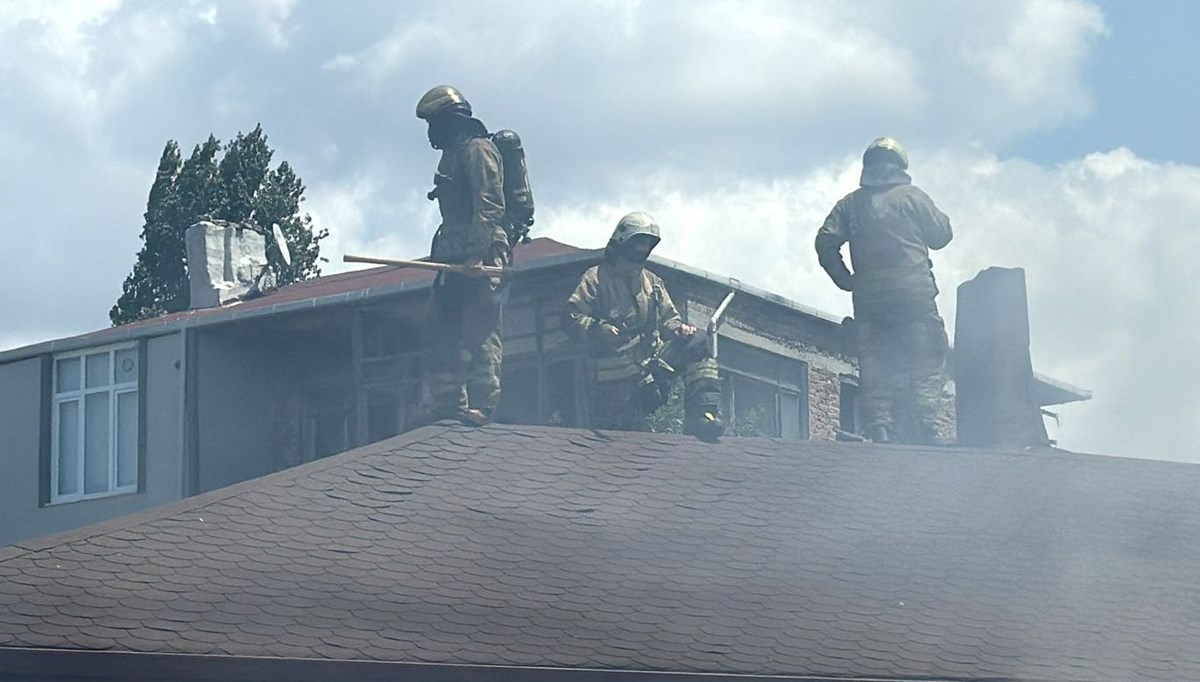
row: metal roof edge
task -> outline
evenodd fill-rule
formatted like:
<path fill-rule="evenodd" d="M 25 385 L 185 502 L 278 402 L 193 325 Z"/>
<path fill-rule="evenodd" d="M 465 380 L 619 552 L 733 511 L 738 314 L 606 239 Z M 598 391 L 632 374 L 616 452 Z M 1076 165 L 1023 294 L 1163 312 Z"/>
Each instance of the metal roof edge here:
<path fill-rule="evenodd" d="M 1057 404 L 1089 400 L 1094 396 L 1091 390 L 1078 387 L 1068 383 L 1048 376 L 1035 371 L 1034 376 L 1035 381 L 1042 383 L 1050 387 L 1074 396 L 1074 400 L 1067 400 Z"/>
<path fill-rule="evenodd" d="M 98 343 L 109 344 L 138 339 L 166 335 L 183 329 L 198 328 L 239 320 L 334 305 L 410 291 L 416 291 L 430 287 L 431 279 L 418 282 L 405 281 L 390 285 L 372 287 L 334 294 L 245 309 L 236 304 L 220 308 L 215 312 L 194 318 L 183 318 L 157 323 L 151 323 L 124 331 L 117 327 L 113 333 L 98 340 L 86 338 L 106 330 L 99 330 L 0 352 L 0 364 L 17 361 L 47 353 L 64 352 L 88 347 Z"/>
<path fill-rule="evenodd" d="M 649 261 L 694 277 L 735 289 L 740 293 L 744 293 L 785 307 L 800 313 L 829 322 L 840 325 L 843 319 L 832 314 L 800 303 L 785 297 L 754 286 L 745 284 L 735 278 L 717 274 L 672 260 L 652 255 Z"/>

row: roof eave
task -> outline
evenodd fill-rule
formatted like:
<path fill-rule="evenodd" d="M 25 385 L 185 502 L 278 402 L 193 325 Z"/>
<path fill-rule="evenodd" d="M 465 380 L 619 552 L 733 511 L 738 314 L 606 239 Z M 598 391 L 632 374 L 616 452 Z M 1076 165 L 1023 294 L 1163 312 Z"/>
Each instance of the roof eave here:
<path fill-rule="evenodd" d="M 1080 388 L 1065 382 L 1034 372 L 1034 389 L 1038 404 L 1042 407 L 1090 400 L 1093 396 L 1091 390 Z"/>
<path fill-rule="evenodd" d="M 17 679 L 44 680 L 90 680 L 167 679 L 185 682 L 221 682 L 232 679 L 253 679 L 265 682 L 323 682 L 340 679 L 352 679 L 364 682 L 403 680 L 407 682 L 615 682 L 671 681 L 742 682 L 897 682 L 875 677 L 754 674 L 527 666 L 501 666 L 468 664 L 404 662 L 346 659 L 227 656 L 62 649 L 13 648 L 0 647 L 0 669 Z M 926 682 L 951 682 L 949 677 L 921 677 Z"/>
<path fill-rule="evenodd" d="M 105 345 L 164 335 L 185 329 L 197 328 L 271 315 L 349 303 L 384 296 L 427 289 L 430 285 L 430 279 L 417 282 L 400 282 L 396 284 L 369 288 L 251 308 L 242 308 L 236 303 L 200 317 L 168 320 L 158 324 L 139 325 L 124 331 L 117 327 L 109 334 L 96 339 L 97 331 L 40 343 L 0 352 L 0 364 L 24 359 L 43 354 L 73 351 L 101 344 Z"/>

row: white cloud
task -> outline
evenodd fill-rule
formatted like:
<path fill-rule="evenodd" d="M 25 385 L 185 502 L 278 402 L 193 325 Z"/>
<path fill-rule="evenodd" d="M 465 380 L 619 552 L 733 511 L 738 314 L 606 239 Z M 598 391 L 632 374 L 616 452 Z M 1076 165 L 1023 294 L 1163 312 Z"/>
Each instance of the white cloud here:
<path fill-rule="evenodd" d="M 1074 76 L 1089 54 L 1091 41 L 1107 32 L 1102 14 L 1098 8 L 1081 2 L 1028 2 L 1021 4 L 1011 23 L 1006 28 L 1007 34 L 1002 42 L 981 49 L 971 61 L 1009 98 L 1014 99 L 1024 108 L 1037 109 L 1038 100 L 1052 93 L 1060 100 L 1060 105 L 1066 114 L 1085 113 L 1089 97 Z"/>
<path fill-rule="evenodd" d="M 416 10 L 401 13 L 392 30 L 366 47 L 327 58 L 325 68 L 355 75 L 356 88 L 393 91 L 424 73 L 426 83 L 452 81 L 481 103 L 519 99 L 542 127 L 565 126 L 603 111 L 622 118 L 627 143 L 654 149 L 683 143 L 669 134 L 669 122 L 686 120 L 711 145 L 762 144 L 758 136 L 792 139 L 795 150 L 828 150 L 827 144 L 866 128 L 890 131 L 909 140 L 982 141 L 994 147 L 1025 133 L 1086 113 L 1090 105 L 1080 74 L 1093 45 L 1106 31 L 1101 12 L 1081 0 L 1030 0 L 989 5 L 974 3 L 798 3 L 796 2 L 636 3 L 532 3 L 522 12 L 481 10 L 476 3 L 445 2 L 439 16 Z"/>
<path fill-rule="evenodd" d="M 50 3 L 39 0 L 9 0 L 0 14 L 0 32 L 20 27 L 26 30 L 36 27 L 41 30 L 40 43 L 48 52 L 60 56 L 74 56 L 79 54 L 83 45 L 88 42 L 88 33 L 94 26 L 107 20 L 121 5 L 120 0 L 65 0 Z"/>
<path fill-rule="evenodd" d="M 438 223 L 436 205 L 426 199 L 422 192 L 411 190 L 403 192 L 396 199 L 396 193 L 381 191 L 380 175 L 363 172 L 334 183 L 326 183 L 307 192 L 305 209 L 312 217 L 315 224 L 330 229 L 330 236 L 322 242 L 322 253 L 331 261 L 321 269 L 327 274 L 360 267 L 340 263 L 341 255 L 348 253 L 389 258 L 410 258 L 428 251 L 428 241 Z"/>
<path fill-rule="evenodd" d="M 1147 162 L 1122 148 L 1046 169 L 1018 160 L 983 159 L 999 168 L 993 177 L 956 171 L 959 162 L 940 158 L 928 183 L 959 218 L 957 248 L 940 261 L 958 280 L 991 263 L 1027 267 L 1035 364 L 1048 373 L 1095 390 L 1093 403 L 1070 408 L 1061 434 L 1065 444 L 1089 450 L 1200 460 L 1200 446 L 1194 426 L 1200 403 L 1190 388 L 1200 383 L 1200 366 L 1191 360 L 1191 341 L 1200 331 L 1200 299 L 1193 295 L 1198 272 L 1191 257 L 1200 246 L 1200 237 L 1193 228 L 1200 219 L 1200 168 Z"/>
<path fill-rule="evenodd" d="M 297 5 L 296 0 L 191 0 L 185 5 L 178 3 L 167 4 L 151 9 L 150 13 L 159 13 L 177 18 L 182 23 L 189 24 L 196 20 L 208 28 L 219 32 L 228 31 L 240 37 L 251 34 L 255 41 L 277 51 L 282 51 L 291 47 L 296 28 L 292 21 Z"/>

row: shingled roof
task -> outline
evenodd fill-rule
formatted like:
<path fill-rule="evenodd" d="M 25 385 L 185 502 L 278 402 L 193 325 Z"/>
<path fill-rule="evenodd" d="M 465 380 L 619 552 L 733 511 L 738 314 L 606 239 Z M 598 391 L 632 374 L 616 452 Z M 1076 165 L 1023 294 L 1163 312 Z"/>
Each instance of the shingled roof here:
<path fill-rule="evenodd" d="M 0 551 L 0 673 L 132 675 L 158 670 L 195 680 L 242 674 L 263 679 L 363 679 L 406 674 L 405 679 L 647 679 L 682 672 L 801 678 L 1005 680 L 1200 680 L 1200 466 L 1046 451 L 1000 452 L 730 438 L 713 445 L 678 436 L 499 425 L 473 429 L 439 423 L 387 441 L 148 512 Z"/>

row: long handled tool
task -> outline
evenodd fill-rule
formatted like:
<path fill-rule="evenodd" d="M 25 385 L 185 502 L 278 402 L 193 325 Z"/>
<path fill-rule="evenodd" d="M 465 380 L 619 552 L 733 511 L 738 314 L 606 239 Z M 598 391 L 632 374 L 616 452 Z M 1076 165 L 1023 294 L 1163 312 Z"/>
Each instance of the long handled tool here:
<path fill-rule="evenodd" d="M 472 266 L 460 264 L 449 264 L 433 262 L 369 257 L 346 254 L 343 258 L 343 262 L 352 263 L 362 263 L 428 270 L 442 272 L 448 272 L 466 276 L 498 276 L 505 273 L 504 268 L 493 266 Z"/>

